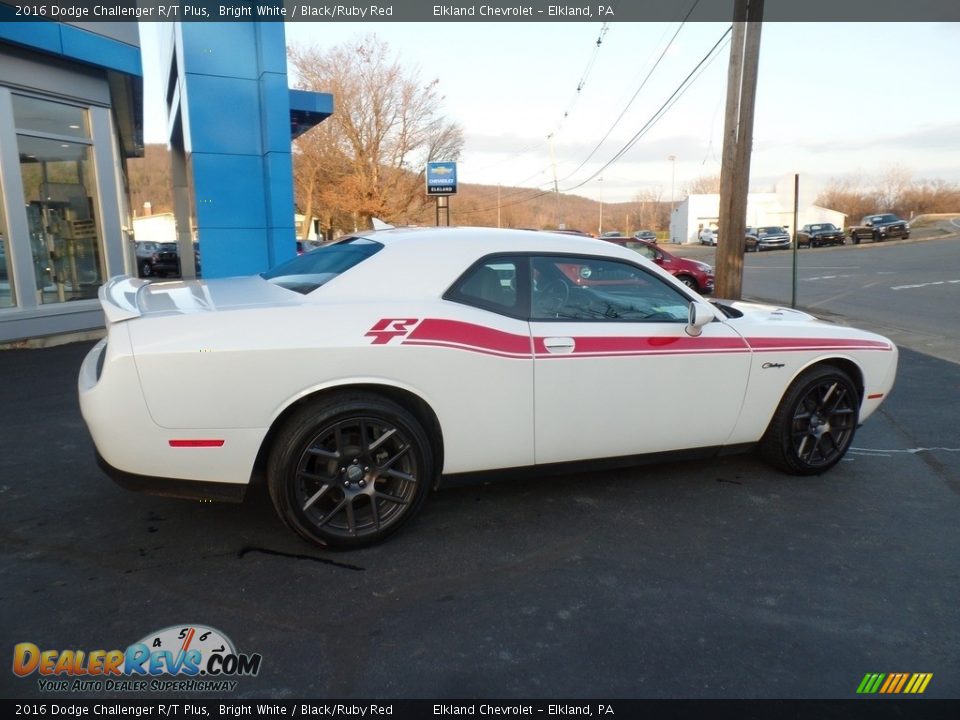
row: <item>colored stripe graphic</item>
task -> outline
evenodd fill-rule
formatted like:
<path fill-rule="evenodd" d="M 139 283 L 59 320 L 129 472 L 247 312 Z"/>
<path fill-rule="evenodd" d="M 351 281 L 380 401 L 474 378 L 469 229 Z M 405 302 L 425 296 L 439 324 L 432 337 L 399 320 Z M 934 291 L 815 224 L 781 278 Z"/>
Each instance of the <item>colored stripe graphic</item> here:
<path fill-rule="evenodd" d="M 933 677 L 933 673 L 867 673 L 863 678 L 856 691 L 859 694 L 923 694 Z"/>
<path fill-rule="evenodd" d="M 759 353 L 793 351 L 848 351 L 853 350 L 892 351 L 892 346 L 885 342 L 857 339 L 819 338 L 760 338 L 724 337 L 612 336 L 574 336 L 574 352 L 561 355 L 551 354 L 545 346 L 545 338 L 507 332 L 471 323 L 447 319 L 425 318 L 401 341 L 406 345 L 444 347 L 519 359 L 571 357 L 604 357 L 669 354 L 674 355 L 710 353 Z"/>

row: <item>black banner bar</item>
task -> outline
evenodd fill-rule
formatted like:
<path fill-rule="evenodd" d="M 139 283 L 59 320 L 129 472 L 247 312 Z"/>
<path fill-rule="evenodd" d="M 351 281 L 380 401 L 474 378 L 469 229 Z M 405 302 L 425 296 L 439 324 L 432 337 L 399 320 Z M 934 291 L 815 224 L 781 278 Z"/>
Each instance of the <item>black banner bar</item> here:
<path fill-rule="evenodd" d="M 342 720 L 385 718 L 396 720 L 432 718 L 546 718 L 557 720 L 584 717 L 599 719 L 669 718 L 677 720 L 771 719 L 780 720 L 840 720 L 909 718 L 913 720 L 955 720 L 960 714 L 960 700 L 893 699 L 811 700 L 455 700 L 252 700 L 168 699 L 75 700 L 65 695 L 54 699 L 0 701 L 0 709 L 5 708 L 8 715 L 19 718 L 125 718 L 229 720 L 236 718 L 292 718 Z"/>
<path fill-rule="evenodd" d="M 615 0 L 563 3 L 535 0 L 475 2 L 471 0 L 448 2 L 440 0 L 377 0 L 373 2 L 337 2 L 333 0 L 266 0 L 257 3 L 246 0 L 194 1 L 170 0 L 0 0 L 0 20 L 27 21 L 45 20 L 64 21 L 225 22 L 242 21 L 295 22 L 670 22 L 681 20 L 696 2 L 690 21 L 728 22 L 733 18 L 733 0 Z M 770 22 L 822 21 L 827 22 L 866 22 L 960 21 L 960 2 L 953 0 L 764 0 L 764 21 Z M 890 39 L 866 37 L 856 28 L 851 28 L 851 42 L 886 42 Z"/>

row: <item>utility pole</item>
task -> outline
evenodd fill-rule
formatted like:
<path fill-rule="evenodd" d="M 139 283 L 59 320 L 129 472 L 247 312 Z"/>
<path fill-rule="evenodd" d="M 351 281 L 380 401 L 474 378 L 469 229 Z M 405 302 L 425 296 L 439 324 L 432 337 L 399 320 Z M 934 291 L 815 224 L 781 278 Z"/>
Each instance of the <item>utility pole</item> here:
<path fill-rule="evenodd" d="M 740 300 L 742 293 L 743 261 L 746 211 L 752 146 L 753 126 L 763 8 L 763 0 L 736 0 L 729 63 L 719 210 L 719 239 L 716 258 L 716 297 Z"/>
<path fill-rule="evenodd" d="M 600 184 L 600 200 L 599 215 L 598 236 L 602 235 L 603 231 L 603 178 L 602 176 L 597 179 Z"/>
<path fill-rule="evenodd" d="M 560 195 L 558 187 L 557 173 L 557 169 L 554 151 L 554 133 L 552 133 L 548 136 L 553 174 L 554 191 L 556 198 L 556 215 L 557 229 L 565 229 L 565 225 L 561 222 L 560 201 Z"/>
<path fill-rule="evenodd" d="M 671 235 L 670 242 L 680 242 L 672 236 L 672 223 L 674 218 L 675 206 L 675 168 L 676 156 L 671 154 L 668 158 L 672 165 L 671 180 L 671 209 L 668 224 L 668 233 Z"/>

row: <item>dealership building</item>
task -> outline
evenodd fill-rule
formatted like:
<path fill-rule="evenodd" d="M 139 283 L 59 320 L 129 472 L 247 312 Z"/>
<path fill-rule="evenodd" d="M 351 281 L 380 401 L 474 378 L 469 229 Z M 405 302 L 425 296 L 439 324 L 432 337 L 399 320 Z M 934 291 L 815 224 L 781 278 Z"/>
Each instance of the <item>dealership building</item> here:
<path fill-rule="evenodd" d="M 125 161 L 143 155 L 143 73 L 138 26 L 136 22 L 18 22 L 11 7 L 0 0 L 0 343 L 98 329 L 104 323 L 96 291 L 110 276 L 137 273 Z M 173 165 L 174 213 L 184 277 L 193 276 L 194 241 L 199 241 L 205 278 L 259 272 L 295 255 L 291 139 L 332 114 L 333 98 L 328 94 L 290 90 L 287 85 L 285 38 L 282 23 L 239 23 L 170 23 L 159 27 L 163 84 Z"/>

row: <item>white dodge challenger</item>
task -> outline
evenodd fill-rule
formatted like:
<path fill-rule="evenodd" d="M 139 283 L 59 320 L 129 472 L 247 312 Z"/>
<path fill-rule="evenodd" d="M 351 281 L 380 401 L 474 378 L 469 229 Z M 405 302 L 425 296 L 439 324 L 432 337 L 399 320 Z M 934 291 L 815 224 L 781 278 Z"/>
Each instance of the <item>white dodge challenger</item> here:
<path fill-rule="evenodd" d="M 556 471 L 581 468 L 601 460 L 624 464 L 679 455 L 703 457 L 758 447 L 763 458 L 785 472 L 803 475 L 823 473 L 843 458 L 859 425 L 874 412 L 893 386 L 899 353 L 885 337 L 821 321 L 800 311 L 738 302 L 706 301 L 633 250 L 570 235 L 478 228 L 393 229 L 359 234 L 298 257 L 259 276 L 201 281 L 150 282 L 126 277 L 112 278 L 99 292 L 109 332 L 89 353 L 78 376 L 81 409 L 105 471 L 124 486 L 170 496 L 241 500 L 251 481 L 265 476 L 273 503 L 285 523 L 308 540 L 327 546 L 358 547 L 382 539 L 415 514 L 441 476 L 537 466 Z"/>

